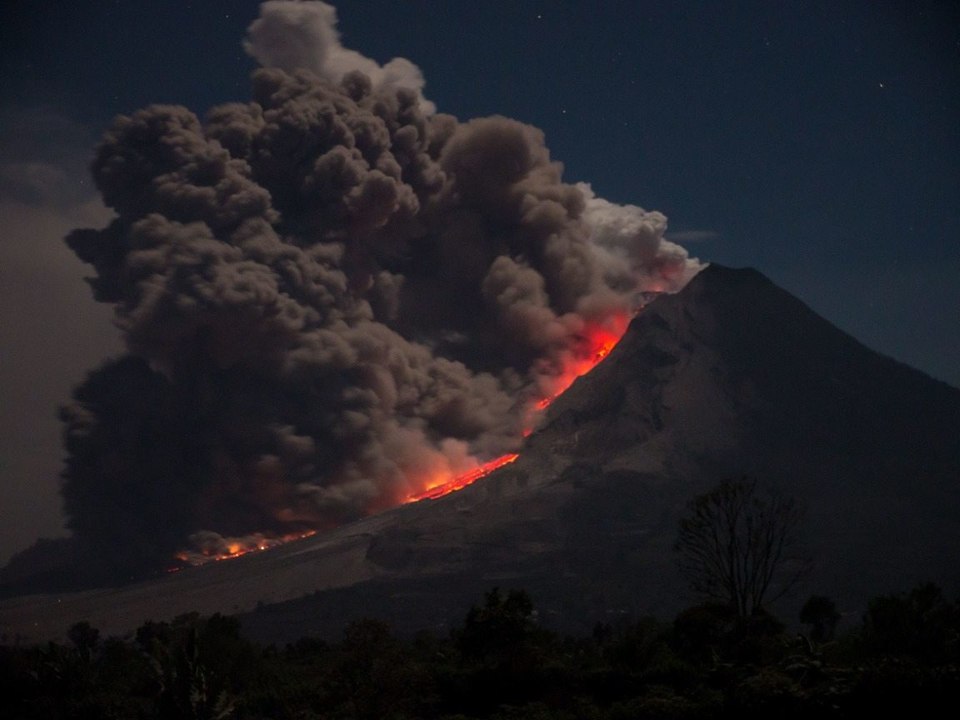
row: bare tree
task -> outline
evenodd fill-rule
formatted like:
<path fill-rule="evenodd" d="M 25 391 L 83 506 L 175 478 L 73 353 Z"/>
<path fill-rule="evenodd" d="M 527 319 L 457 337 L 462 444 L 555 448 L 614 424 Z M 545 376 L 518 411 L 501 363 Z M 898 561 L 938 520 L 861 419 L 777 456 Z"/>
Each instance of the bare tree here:
<path fill-rule="evenodd" d="M 773 602 L 794 587 L 809 568 L 809 561 L 795 553 L 798 533 L 803 513 L 796 501 L 773 492 L 762 492 L 755 479 L 726 479 L 709 492 L 694 499 L 688 506 L 688 514 L 681 519 L 676 547 L 680 557 L 680 567 L 689 578 L 692 590 L 708 599 L 728 604 L 742 617 L 750 616 L 762 608 L 765 602 Z"/>

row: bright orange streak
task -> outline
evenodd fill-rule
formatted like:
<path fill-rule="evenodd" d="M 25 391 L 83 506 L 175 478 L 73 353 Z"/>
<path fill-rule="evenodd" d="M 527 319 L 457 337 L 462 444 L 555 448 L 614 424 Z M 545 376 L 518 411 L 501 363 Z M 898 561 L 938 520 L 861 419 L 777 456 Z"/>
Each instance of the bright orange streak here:
<path fill-rule="evenodd" d="M 450 480 L 408 497 L 404 502 L 409 503 L 427 499 L 435 499 L 461 489 L 496 470 L 515 461 L 520 456 L 514 453 L 504 455 L 487 462 L 472 470 L 457 476 Z"/>
<path fill-rule="evenodd" d="M 524 438 L 533 433 L 533 417 L 550 406 L 555 399 L 569 388 L 576 379 L 586 374 L 607 357 L 623 336 L 629 323 L 629 316 L 625 313 L 612 316 L 603 323 L 593 324 L 586 328 L 560 372 L 548 378 L 549 394 L 533 401 L 530 406 L 529 424 L 521 431 Z M 402 503 L 411 503 L 429 499 L 435 499 L 462 489 L 500 468 L 517 460 L 520 454 L 510 453 L 491 460 L 446 481 L 442 480 L 419 492 L 408 496 Z M 195 565 L 235 558 L 251 552 L 265 550 L 293 540 L 305 538 L 315 534 L 315 529 L 303 533 L 271 538 L 261 536 L 256 544 L 231 539 L 226 547 L 226 552 L 216 553 L 208 550 L 180 553 L 175 557 L 185 563 Z M 174 571 L 180 568 L 170 568 Z"/>
<path fill-rule="evenodd" d="M 573 355 L 557 375 L 551 378 L 549 394 L 533 402 L 533 410 L 542 411 L 551 405 L 553 401 L 567 390 L 576 379 L 588 373 L 610 353 L 623 336 L 629 323 L 629 318 L 625 313 L 611 316 L 604 324 L 595 324 L 588 326 L 583 335 L 580 343 L 574 350 Z"/>
<path fill-rule="evenodd" d="M 588 326 L 560 372 L 549 379 L 550 394 L 532 402 L 527 426 L 522 431 L 523 437 L 528 437 L 533 431 L 533 416 L 544 410 L 577 379 L 591 370 L 609 354 L 623 336 L 629 323 L 629 316 L 625 313 L 612 316 L 602 324 L 593 324 Z M 519 454 L 507 454 L 489 461 L 472 470 L 454 477 L 446 482 L 436 483 L 421 492 L 408 496 L 403 502 L 409 503 L 427 499 L 435 499 L 459 490 L 488 475 L 497 469 L 516 460 Z"/>
<path fill-rule="evenodd" d="M 317 530 L 309 530 L 304 532 L 274 537 L 256 535 L 249 539 L 238 539 L 232 538 L 227 541 L 225 547 L 219 552 L 209 549 L 203 549 L 195 552 L 185 551 L 178 553 L 175 557 L 182 562 L 193 566 L 205 564 L 211 562 L 232 559 L 249 553 L 263 551 L 294 540 L 303 539 L 315 535 Z M 175 571 L 181 568 L 170 568 L 169 571 Z"/>

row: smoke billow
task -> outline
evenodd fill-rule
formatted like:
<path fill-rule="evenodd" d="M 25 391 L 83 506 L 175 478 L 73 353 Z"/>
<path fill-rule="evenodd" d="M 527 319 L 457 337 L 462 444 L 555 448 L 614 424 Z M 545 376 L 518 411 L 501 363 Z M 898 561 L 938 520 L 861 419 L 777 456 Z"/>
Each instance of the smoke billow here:
<path fill-rule="evenodd" d="M 168 558 L 190 538 L 273 537 L 329 527 L 390 506 L 423 489 L 425 479 L 469 470 L 484 460 L 517 449 L 531 401 L 550 394 L 588 329 L 625 316 L 644 290 L 678 290 L 700 266 L 664 237 L 664 216 L 596 198 L 589 186 L 564 183 L 538 129 L 500 116 L 460 122 L 423 99 L 423 76 L 411 62 L 397 58 L 383 66 L 339 45 L 334 8 L 323 3 L 270 1 L 250 28 L 246 48 L 263 66 L 252 74 L 252 101 L 214 107 L 202 119 L 184 107 L 153 106 L 114 121 L 98 148 L 91 170 L 104 201 L 116 214 L 107 228 L 74 230 L 66 242 L 96 273 L 90 280 L 96 299 L 112 305 L 129 354 L 93 372 L 62 411 L 68 456 L 63 491 L 70 526 L 82 547 L 122 571 Z"/>

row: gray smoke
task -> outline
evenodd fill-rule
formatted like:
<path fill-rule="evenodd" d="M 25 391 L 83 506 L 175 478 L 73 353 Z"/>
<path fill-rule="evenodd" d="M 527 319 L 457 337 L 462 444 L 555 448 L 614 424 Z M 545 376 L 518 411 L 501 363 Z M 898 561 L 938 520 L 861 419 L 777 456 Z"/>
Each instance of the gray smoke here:
<path fill-rule="evenodd" d="M 265 66 L 252 75 L 252 101 L 215 107 L 201 119 L 184 107 L 153 106 L 114 121 L 97 150 L 91 170 L 104 201 L 117 215 L 107 228 L 74 230 L 66 242 L 96 272 L 90 281 L 96 298 L 111 305 L 130 354 L 93 372 L 63 411 L 68 458 L 63 491 L 71 529 L 92 555 L 109 557 L 119 570 L 164 560 L 194 537 L 264 537 L 324 528 L 397 504 L 436 477 L 468 470 L 483 460 L 517 449 L 531 400 L 544 395 L 580 346 L 586 328 L 629 311 L 643 290 L 677 291 L 701 266 L 664 238 L 665 217 L 596 198 L 588 186 L 566 184 L 538 129 L 500 116 L 460 123 L 425 100 L 421 72 L 406 59 L 380 65 L 339 45 L 334 8 L 320 2 L 266 2 L 250 29 L 246 49 Z"/>

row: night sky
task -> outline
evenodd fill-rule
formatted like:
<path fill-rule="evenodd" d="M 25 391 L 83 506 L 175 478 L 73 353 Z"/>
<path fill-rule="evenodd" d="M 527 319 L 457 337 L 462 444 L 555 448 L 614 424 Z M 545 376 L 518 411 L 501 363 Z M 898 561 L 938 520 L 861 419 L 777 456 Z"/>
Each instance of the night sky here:
<path fill-rule="evenodd" d="M 603 2 L 366 0 L 336 3 L 343 43 L 382 63 L 397 55 L 410 59 L 424 71 L 427 98 L 461 119 L 500 113 L 543 128 L 553 157 L 564 163 L 566 181 L 588 181 L 600 197 L 662 211 L 671 220 L 669 236 L 702 260 L 757 268 L 866 345 L 960 387 L 960 6 L 951 2 Z M 150 103 L 184 104 L 200 115 L 213 104 L 249 98 L 247 77 L 255 65 L 240 46 L 247 26 L 257 15 L 258 1 L 58 2 L 7 0 L 0 11 L 0 221 L 0 503 L 6 519 L 0 532 L 0 563 L 41 535 L 61 534 L 57 482 L 61 456 L 56 408 L 85 373 L 120 347 L 106 306 L 95 306 L 81 278 L 88 272 L 60 240 L 70 228 L 107 221 L 84 169 L 99 135 L 116 113 L 130 113 Z"/>

